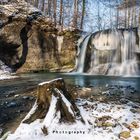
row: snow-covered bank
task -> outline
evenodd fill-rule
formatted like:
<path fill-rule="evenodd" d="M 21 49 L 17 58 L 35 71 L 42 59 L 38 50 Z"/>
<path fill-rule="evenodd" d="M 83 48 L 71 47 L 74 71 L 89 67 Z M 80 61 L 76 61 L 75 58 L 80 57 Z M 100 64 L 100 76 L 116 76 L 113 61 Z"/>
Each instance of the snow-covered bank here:
<path fill-rule="evenodd" d="M 17 129 L 13 134 L 8 134 L 7 140 L 44 140 L 78 140 L 76 139 L 83 140 L 126 140 L 140 140 L 140 107 L 139 96 L 135 96 L 140 93 L 134 88 L 130 86 L 107 85 L 104 87 L 83 87 L 65 86 L 65 82 L 62 78 L 58 78 L 47 82 L 39 83 L 37 90 L 37 97 L 36 101 L 34 105 L 27 115 L 23 120 Z"/>
<path fill-rule="evenodd" d="M 53 120 L 51 124 L 48 129 L 48 135 L 44 135 L 42 131 L 42 127 L 44 121 L 39 119 L 30 124 L 27 124 L 21 123 L 17 130 L 16 130 L 14 134 L 10 134 L 7 139 L 8 140 L 26 140 L 24 139 L 33 140 L 57 140 L 55 139 L 62 140 L 77 140 L 75 139 L 84 140 L 115 140 L 124 139 L 131 140 L 140 139 L 140 107 L 139 105 L 129 101 L 127 104 L 113 103 L 115 102 L 105 103 L 97 101 L 92 102 L 89 100 L 83 99 L 79 99 L 76 104 L 77 104 L 84 119 L 86 123 L 85 125 L 78 121 L 74 124 L 68 124 L 64 123 L 60 124 L 59 121 L 60 114 L 58 113 L 56 117 Z"/>
<path fill-rule="evenodd" d="M 17 78 L 17 76 L 7 75 L 0 75 L 0 80 L 4 80 L 9 79 Z"/>
<path fill-rule="evenodd" d="M 0 80 L 3 80 L 16 78 L 19 77 L 6 72 L 1 72 L 0 70 Z"/>
<path fill-rule="evenodd" d="M 0 80 L 10 79 L 18 77 L 13 75 L 12 74 L 12 69 L 9 67 L 4 63 L 0 60 Z"/>

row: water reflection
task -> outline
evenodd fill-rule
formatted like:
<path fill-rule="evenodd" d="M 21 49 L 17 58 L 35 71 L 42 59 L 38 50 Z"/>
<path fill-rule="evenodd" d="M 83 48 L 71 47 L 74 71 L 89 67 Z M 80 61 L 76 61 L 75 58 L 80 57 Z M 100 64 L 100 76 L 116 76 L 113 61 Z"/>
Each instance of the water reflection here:
<path fill-rule="evenodd" d="M 126 86 L 130 86 L 135 87 L 135 88 L 140 90 L 140 77 L 125 77 L 109 76 L 104 76 L 98 75 L 100 76 L 86 75 L 78 75 L 74 74 L 72 75 L 62 74 L 61 77 L 65 79 L 68 83 L 82 86 L 99 86 L 114 85 Z"/>
<path fill-rule="evenodd" d="M 64 78 L 65 82 L 69 84 L 83 86 L 87 87 L 92 86 L 96 86 L 100 87 L 108 85 L 126 86 L 130 86 L 135 88 L 136 89 L 140 91 L 140 77 L 121 77 L 107 76 L 103 76 L 83 75 L 59 73 L 45 73 L 41 74 L 25 74 L 19 75 L 22 77 L 18 79 L 4 80 L 6 81 L 0 81 L 0 93 L 8 92 L 12 91 L 16 89 L 17 90 L 21 90 L 24 88 L 28 88 L 32 86 L 36 86 L 38 83 L 43 82 L 49 80 L 51 80 L 55 78 L 60 78 L 60 77 Z"/>

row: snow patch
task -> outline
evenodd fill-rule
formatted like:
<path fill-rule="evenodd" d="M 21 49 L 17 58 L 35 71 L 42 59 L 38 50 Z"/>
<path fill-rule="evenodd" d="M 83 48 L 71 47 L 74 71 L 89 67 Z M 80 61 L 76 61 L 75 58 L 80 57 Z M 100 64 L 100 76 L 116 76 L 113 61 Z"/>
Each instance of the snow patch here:
<path fill-rule="evenodd" d="M 91 102 L 85 99 L 81 99 L 77 102 L 76 103 L 86 123 L 86 125 L 79 121 L 76 121 L 76 123 L 70 125 L 66 123 L 59 123 L 60 115 L 60 111 L 55 114 L 54 114 L 56 107 L 57 98 L 53 96 L 52 95 L 52 100 L 49 111 L 44 120 L 45 121 L 39 120 L 37 120 L 30 124 L 25 124 L 21 123 L 17 130 L 16 130 L 14 134 L 9 135 L 7 140 L 16 140 L 14 139 L 23 140 L 57 140 L 78 140 L 76 139 L 85 140 L 119 140 L 119 134 L 123 131 L 130 131 L 131 137 L 126 140 L 133 140 L 135 136 L 139 137 L 140 139 L 140 113 L 131 111 L 132 109 L 136 109 L 135 108 L 129 101 L 127 104 L 117 104 L 113 102 L 108 103 L 104 103 L 97 101 Z M 48 129 L 48 135 L 44 135 L 41 129 L 43 125 L 47 125 Z M 130 125 L 133 123 L 131 122 L 136 122 L 139 127 L 134 127 L 131 129 L 127 128 L 124 124 Z M 103 126 L 98 123 L 98 121 L 104 121 L 109 123 L 111 125 L 107 126 L 103 125 Z M 66 102 L 68 106 L 69 104 L 61 94 L 62 97 Z M 139 104 L 136 108 L 140 110 Z M 133 105 L 135 104 L 134 102 Z M 106 120 L 103 119 L 105 118 Z"/>
<path fill-rule="evenodd" d="M 44 125 L 47 129 L 49 127 L 51 123 L 55 116 L 56 110 L 57 98 L 56 97 L 52 95 L 52 100 L 50 105 L 49 110 L 43 122 L 43 127 Z"/>
<path fill-rule="evenodd" d="M 58 80 L 62 80 L 62 78 L 58 78 L 48 81 L 40 83 L 39 86 L 40 86 L 53 82 Z"/>

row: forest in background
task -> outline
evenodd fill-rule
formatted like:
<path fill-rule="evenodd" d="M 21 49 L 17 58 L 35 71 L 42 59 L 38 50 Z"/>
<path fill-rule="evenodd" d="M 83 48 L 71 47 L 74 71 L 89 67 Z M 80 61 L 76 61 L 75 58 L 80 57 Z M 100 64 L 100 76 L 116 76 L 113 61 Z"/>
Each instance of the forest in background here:
<path fill-rule="evenodd" d="M 71 27 L 89 31 L 103 30 L 109 28 L 131 28 L 138 27 L 140 23 L 140 0 L 25 0 L 29 3 L 33 5 L 39 9 L 44 13 L 44 15 L 52 19 L 54 23 L 54 25 L 61 28 L 62 29 L 67 27 Z"/>
<path fill-rule="evenodd" d="M 91 32 L 96 31 L 98 31 L 110 28 L 113 29 L 124 28 L 129 29 L 137 27 L 139 27 L 140 23 L 140 0 L 26 0 L 27 4 L 27 9 L 29 5 L 30 4 L 41 10 L 44 15 L 49 18 L 53 21 L 55 26 L 59 27 L 60 29 L 72 27 Z M 7 2 L 11 2 L 15 1 L 20 2 L 20 0 L 0 0 L 0 4 L 3 4 Z"/>

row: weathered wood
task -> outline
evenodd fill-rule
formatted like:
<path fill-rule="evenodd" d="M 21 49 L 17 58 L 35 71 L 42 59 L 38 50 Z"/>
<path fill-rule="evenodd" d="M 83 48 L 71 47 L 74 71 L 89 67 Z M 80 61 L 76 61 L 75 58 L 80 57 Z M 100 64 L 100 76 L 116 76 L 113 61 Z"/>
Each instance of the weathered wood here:
<path fill-rule="evenodd" d="M 52 100 L 52 96 L 56 97 L 57 101 L 56 106 L 56 110 L 55 115 L 56 113 L 56 112 L 60 111 L 61 119 L 60 117 L 60 122 L 70 122 L 72 123 L 76 121 L 76 117 L 77 118 L 83 122 L 84 122 L 80 114 L 80 112 L 76 105 L 72 96 L 68 92 L 65 86 L 65 83 L 63 79 L 62 78 L 58 78 L 51 81 L 41 83 L 38 85 L 37 94 L 37 99 L 34 106 L 30 112 L 25 118 L 23 121 L 23 123 L 30 123 L 36 120 L 37 119 L 44 119 L 50 108 L 50 105 Z"/>

